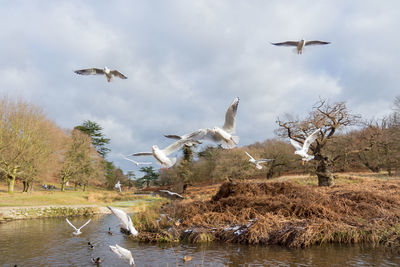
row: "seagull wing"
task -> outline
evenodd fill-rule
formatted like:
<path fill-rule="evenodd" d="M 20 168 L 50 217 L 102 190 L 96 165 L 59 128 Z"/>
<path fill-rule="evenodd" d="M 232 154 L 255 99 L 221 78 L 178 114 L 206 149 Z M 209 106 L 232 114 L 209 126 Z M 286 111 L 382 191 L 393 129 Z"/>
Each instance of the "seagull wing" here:
<path fill-rule="evenodd" d="M 327 42 L 315 40 L 313 41 L 307 41 L 305 44 L 305 46 L 314 45 L 323 45 L 330 44 L 330 42 Z"/>
<path fill-rule="evenodd" d="M 152 162 L 138 162 L 134 160 L 124 157 L 124 159 L 125 159 L 134 163 L 137 165 L 146 164 L 152 164 Z"/>
<path fill-rule="evenodd" d="M 281 46 L 297 46 L 298 44 L 298 42 L 296 41 L 287 41 L 285 42 L 275 43 L 271 43 L 272 45 Z"/>
<path fill-rule="evenodd" d="M 303 148 L 305 152 L 307 152 L 310 146 L 318 137 L 320 129 L 318 129 L 314 131 L 311 135 L 307 137 L 304 143 Z"/>
<path fill-rule="evenodd" d="M 89 220 L 78 229 L 79 230 L 86 226 L 91 220 L 90 218 Z"/>
<path fill-rule="evenodd" d="M 115 244 L 117 245 L 115 246 L 118 250 L 119 251 L 119 255 L 120 255 L 125 259 L 130 261 L 132 259 L 133 261 L 133 257 L 132 255 L 130 250 L 129 252 L 129 250 L 119 246 L 119 245 Z"/>
<path fill-rule="evenodd" d="M 172 153 L 180 149 L 186 143 L 191 141 L 187 139 L 182 139 L 175 142 L 164 149 L 162 150 L 165 155 L 167 156 Z"/>
<path fill-rule="evenodd" d="M 167 138 L 179 140 L 183 138 L 182 137 L 178 135 L 163 135 Z"/>
<path fill-rule="evenodd" d="M 295 150 L 302 150 L 303 148 L 303 146 L 298 142 L 292 139 L 290 139 L 291 144 L 297 149 Z"/>
<path fill-rule="evenodd" d="M 137 165 L 139 165 L 139 162 L 136 161 L 128 158 L 124 157 L 124 159 L 132 162 Z"/>
<path fill-rule="evenodd" d="M 222 129 L 231 134 L 235 132 L 237 108 L 238 108 L 239 101 L 239 97 L 236 97 L 232 103 L 227 110 L 225 117 L 225 122 Z"/>
<path fill-rule="evenodd" d="M 77 74 L 84 75 L 100 75 L 104 74 L 104 70 L 96 68 L 91 68 L 89 69 L 85 69 L 73 71 Z"/>
<path fill-rule="evenodd" d="M 154 154 L 151 152 L 140 152 L 132 154 L 132 156 L 151 156 Z"/>
<path fill-rule="evenodd" d="M 263 163 L 265 163 L 270 162 L 275 160 L 273 159 L 258 159 L 257 161 L 256 159 L 256 164 Z"/>
<path fill-rule="evenodd" d="M 130 217 L 130 216 L 127 215 L 128 223 L 128 228 L 131 234 L 135 236 L 139 235 L 138 234 L 138 232 L 133 225 L 132 221 Z"/>
<path fill-rule="evenodd" d="M 113 75 L 122 79 L 127 79 L 127 77 L 118 71 L 116 70 L 112 70 L 110 73 Z"/>
<path fill-rule="evenodd" d="M 122 258 L 122 254 L 120 252 L 117 247 L 117 245 L 115 246 L 110 246 L 112 245 L 109 246 L 110 248 L 114 253 L 118 255 L 118 257 Z"/>
<path fill-rule="evenodd" d="M 68 219 L 67 217 L 66 219 L 67 223 L 77 231 L 78 230 Z"/>
<path fill-rule="evenodd" d="M 125 212 L 119 209 L 113 208 L 109 206 L 107 206 L 111 211 L 119 220 L 122 224 L 124 229 L 129 230 L 129 222 L 127 218 L 128 216 Z"/>
<path fill-rule="evenodd" d="M 245 151 L 245 153 L 251 158 L 249 159 L 254 159 L 249 153 Z"/>

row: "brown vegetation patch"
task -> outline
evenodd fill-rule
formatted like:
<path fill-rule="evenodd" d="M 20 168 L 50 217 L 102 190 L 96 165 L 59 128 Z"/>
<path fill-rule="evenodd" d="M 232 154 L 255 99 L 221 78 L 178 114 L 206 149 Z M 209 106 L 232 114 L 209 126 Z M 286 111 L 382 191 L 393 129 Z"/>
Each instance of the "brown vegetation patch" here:
<path fill-rule="evenodd" d="M 206 228 L 215 239 L 230 242 L 257 244 L 275 244 L 292 247 L 301 247 L 329 242 L 346 243 L 356 243 L 363 242 L 393 244 L 400 241 L 400 181 L 369 181 L 363 183 L 342 185 L 326 188 L 299 185 L 291 182 L 243 183 L 224 183 L 211 200 L 176 203 L 167 211 L 173 218 L 181 220 L 181 224 L 175 228 L 182 231 L 186 230 L 203 229 L 202 234 Z"/>

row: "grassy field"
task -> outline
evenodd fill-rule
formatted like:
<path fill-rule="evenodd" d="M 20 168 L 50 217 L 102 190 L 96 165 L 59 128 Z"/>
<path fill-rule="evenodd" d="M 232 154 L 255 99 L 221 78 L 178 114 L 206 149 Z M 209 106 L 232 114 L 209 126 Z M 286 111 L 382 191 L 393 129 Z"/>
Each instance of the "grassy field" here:
<path fill-rule="evenodd" d="M 37 189 L 30 193 L 22 193 L 20 188 L 16 188 L 14 194 L 8 194 L 7 189 L 5 184 L 0 184 L 0 207 L 32 206 L 59 205 L 92 205 L 105 206 L 111 204 L 116 207 L 122 207 L 131 209 L 133 211 L 142 211 L 148 207 L 161 202 L 161 198 L 148 195 L 137 195 L 133 194 L 133 191 L 120 193 L 115 191 L 106 190 L 97 188 L 89 188 L 86 192 L 80 191 L 68 190 L 64 192 L 60 192 L 59 190 L 41 190 Z"/>

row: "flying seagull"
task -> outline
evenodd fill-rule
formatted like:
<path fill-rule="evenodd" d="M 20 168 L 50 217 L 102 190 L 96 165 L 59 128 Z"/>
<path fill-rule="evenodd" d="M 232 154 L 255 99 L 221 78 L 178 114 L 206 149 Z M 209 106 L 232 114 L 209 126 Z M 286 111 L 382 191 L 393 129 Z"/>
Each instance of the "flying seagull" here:
<path fill-rule="evenodd" d="M 127 79 L 127 77 L 118 71 L 116 70 L 111 70 L 106 67 L 102 68 L 104 69 L 94 68 L 92 68 L 79 70 L 73 71 L 77 74 L 84 75 L 105 75 L 107 79 L 108 83 L 109 82 L 112 80 L 113 76 L 116 77 L 118 77 L 122 79 Z"/>
<path fill-rule="evenodd" d="M 135 266 L 133 265 L 135 265 L 133 256 L 132 255 L 131 251 L 129 251 L 129 250 L 119 246 L 119 245 L 116 244 L 115 246 L 109 246 L 112 251 L 120 257 L 118 258 L 120 258 L 126 261 L 129 261 L 129 265 Z"/>
<path fill-rule="evenodd" d="M 228 108 L 225 115 L 225 120 L 224 124 L 221 129 L 220 127 L 198 129 L 198 130 L 190 134 L 185 135 L 181 137 L 176 135 L 164 135 L 167 137 L 176 139 L 176 137 L 180 137 L 180 138 L 187 137 L 198 142 L 199 141 L 205 139 L 222 145 L 223 148 L 227 148 L 229 149 L 234 147 L 238 144 L 239 140 L 239 136 L 235 136 L 231 135 L 235 132 L 236 124 L 236 117 L 239 101 L 239 97 L 236 97 Z"/>
<path fill-rule="evenodd" d="M 290 139 L 291 144 L 296 148 L 296 151 L 294 152 L 296 155 L 300 155 L 302 157 L 303 163 L 311 160 L 314 159 L 314 156 L 310 155 L 307 154 L 308 151 L 310 146 L 318 137 L 318 135 L 321 129 L 320 128 L 316 130 L 313 133 L 307 137 L 302 145 L 298 142 L 292 139 Z"/>
<path fill-rule="evenodd" d="M 269 162 L 275 160 L 273 159 L 261 159 L 255 160 L 249 153 L 245 151 L 246 154 L 250 157 L 249 162 L 255 165 L 257 169 L 262 169 L 262 166 L 258 164 L 263 163 Z"/>
<path fill-rule="evenodd" d="M 156 193 L 160 195 L 162 197 L 167 198 L 173 200 L 179 199 L 183 199 L 185 198 L 181 195 L 177 193 L 169 191 L 170 190 L 158 190 Z"/>
<path fill-rule="evenodd" d="M 79 235 L 83 232 L 79 231 L 85 226 L 92 220 L 90 219 L 84 224 L 79 228 L 76 228 L 68 219 L 67 217 L 66 219 L 67 223 L 73 228 L 76 230 L 72 233 L 75 235 Z"/>
<path fill-rule="evenodd" d="M 138 234 L 137 230 L 134 227 L 131 219 L 130 216 L 126 215 L 128 214 L 122 210 L 108 206 L 107 205 L 108 210 L 109 208 L 113 214 L 118 218 L 121 223 L 121 228 L 130 234 L 134 235 L 132 236 L 137 236 Z"/>
<path fill-rule="evenodd" d="M 303 39 L 299 41 L 289 41 L 278 43 L 270 43 L 277 46 L 292 46 L 296 47 L 297 50 L 297 54 L 302 54 L 302 53 L 304 46 L 317 45 L 323 45 L 330 44 L 330 42 L 320 41 L 316 40 L 312 41 L 306 41 Z"/>
<path fill-rule="evenodd" d="M 119 191 L 120 193 L 121 191 L 121 185 L 119 180 L 115 185 L 115 189 L 116 187 Z"/>
<path fill-rule="evenodd" d="M 123 158 L 134 163 L 135 164 L 137 165 L 135 166 L 144 165 L 152 164 L 152 162 L 138 162 L 134 160 L 130 159 L 126 157 Z"/>
<path fill-rule="evenodd" d="M 176 162 L 176 157 L 170 158 L 167 156 L 169 155 L 183 147 L 186 143 L 193 142 L 191 139 L 180 139 L 164 149 L 163 150 L 159 149 L 157 145 L 153 145 L 152 148 L 152 152 L 141 152 L 132 154 L 132 156 L 154 156 L 154 157 L 160 164 L 165 166 L 167 169 L 173 166 Z"/>

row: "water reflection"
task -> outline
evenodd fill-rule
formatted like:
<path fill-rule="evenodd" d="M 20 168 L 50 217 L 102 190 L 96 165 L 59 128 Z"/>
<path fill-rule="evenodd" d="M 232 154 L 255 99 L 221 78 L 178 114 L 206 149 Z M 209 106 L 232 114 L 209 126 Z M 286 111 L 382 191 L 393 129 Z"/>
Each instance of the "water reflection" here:
<path fill-rule="evenodd" d="M 78 236 L 72 235 L 73 229 L 65 222 L 65 218 L 55 218 L 14 221 L 0 225 L 0 266 L 42 266 L 93 266 L 89 259 L 99 257 L 103 259 L 101 266 L 127 266 L 127 264 L 116 257 L 110 250 L 108 246 L 118 244 L 131 250 L 137 266 L 325 266 L 397 266 L 400 262 L 400 256 L 381 249 L 375 249 L 362 246 L 343 246 L 333 245 L 303 249 L 289 249 L 278 247 L 268 247 L 222 244 L 218 243 L 198 245 L 184 244 L 164 244 L 160 245 L 146 244 L 134 242 L 119 232 L 118 221 L 114 216 L 110 215 L 98 216 L 92 216 L 92 221 L 82 230 L 82 234 Z M 88 217 L 71 217 L 70 221 L 76 225 L 80 225 L 87 221 Z M 192 261 L 183 263 L 183 256 L 192 256 Z M 93 250 L 88 249 L 87 241 L 96 245 Z M 113 231 L 115 235 L 108 235 L 108 226 Z"/>

